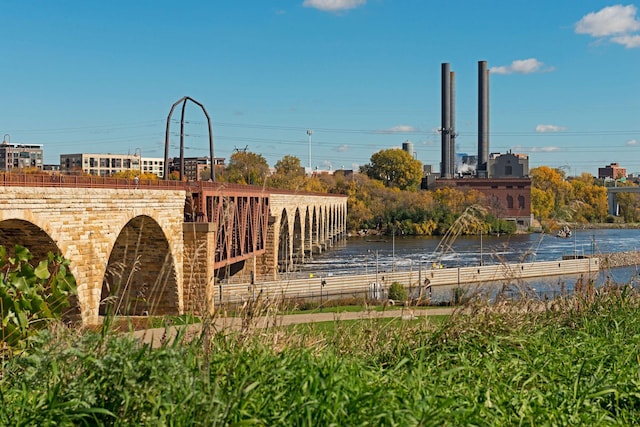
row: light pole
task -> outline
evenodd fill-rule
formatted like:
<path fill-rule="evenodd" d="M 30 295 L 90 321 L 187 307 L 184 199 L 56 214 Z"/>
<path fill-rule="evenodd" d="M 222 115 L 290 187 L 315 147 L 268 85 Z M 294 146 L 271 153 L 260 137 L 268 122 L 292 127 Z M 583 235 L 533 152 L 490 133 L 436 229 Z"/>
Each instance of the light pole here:
<path fill-rule="evenodd" d="M 11 164 L 10 168 L 12 169 L 13 167 L 13 161 L 12 152 L 10 144 L 10 135 L 8 134 L 4 134 L 2 144 L 7 146 L 6 156 L 9 157 Z M 8 171 L 7 165 L 6 162 L 6 157 L 5 159 L 5 163 L 4 168 L 7 168 Z M 4 138 L 8 137 L 8 143 L 6 139 Z"/>
<path fill-rule="evenodd" d="M 306 132 L 308 136 L 308 152 L 309 162 L 309 166 L 310 176 L 313 172 L 312 165 L 312 155 L 311 146 L 313 130 L 309 129 Z"/>
<path fill-rule="evenodd" d="M 395 272 L 395 225 L 394 223 L 392 230 L 392 272 Z"/>
<path fill-rule="evenodd" d="M 480 231 L 480 266 L 483 266 L 483 231 L 481 226 Z"/>
<path fill-rule="evenodd" d="M 379 264 L 378 250 L 376 250 L 376 287 L 378 286 L 379 282 L 378 282 Z"/>
<path fill-rule="evenodd" d="M 134 151 L 134 157 L 138 156 L 138 167 L 139 175 L 142 175 L 142 165 L 141 148 L 136 148 Z"/>

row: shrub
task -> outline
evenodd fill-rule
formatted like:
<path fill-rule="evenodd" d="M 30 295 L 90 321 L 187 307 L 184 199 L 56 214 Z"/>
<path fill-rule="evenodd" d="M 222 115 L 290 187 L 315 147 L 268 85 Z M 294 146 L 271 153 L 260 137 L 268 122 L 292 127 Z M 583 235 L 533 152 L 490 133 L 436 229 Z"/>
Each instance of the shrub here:
<path fill-rule="evenodd" d="M 28 337 L 36 330 L 46 327 L 49 319 L 61 319 L 64 310 L 70 306 L 69 297 L 76 294 L 76 287 L 75 280 L 68 269 L 69 261 L 60 256 L 49 253 L 47 259 L 40 261 L 35 268 L 30 262 L 34 256 L 24 246 L 16 245 L 14 251 L 14 257 L 10 257 L 5 247 L 0 245 L 0 310 L 2 311 L 1 338 L 8 346 L 16 348 L 23 347 Z"/>
<path fill-rule="evenodd" d="M 408 297 L 407 291 L 401 283 L 397 282 L 393 282 L 389 288 L 388 299 L 396 301 L 406 301 Z"/>

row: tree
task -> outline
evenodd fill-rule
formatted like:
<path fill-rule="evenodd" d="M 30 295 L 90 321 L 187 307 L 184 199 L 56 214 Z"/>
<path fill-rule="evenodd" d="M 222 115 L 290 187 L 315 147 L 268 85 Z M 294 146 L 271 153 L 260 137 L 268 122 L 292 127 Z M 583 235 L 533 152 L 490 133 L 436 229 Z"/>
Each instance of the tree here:
<path fill-rule="evenodd" d="M 571 198 L 571 185 L 566 181 L 564 172 L 558 169 L 546 166 L 530 169 L 530 174 L 532 181 L 532 209 L 535 214 L 545 214 L 549 215 L 537 217 L 542 220 L 550 218 L 559 219 L 570 219 L 571 213 L 568 206 Z M 546 206 L 538 204 L 543 202 Z"/>
<path fill-rule="evenodd" d="M 135 176 L 142 180 L 157 181 L 159 176 L 151 172 L 145 172 L 141 174 L 139 170 L 131 169 L 126 169 L 128 170 L 123 170 L 115 173 L 110 176 L 116 178 L 124 178 L 133 179 Z"/>
<path fill-rule="evenodd" d="M 396 187 L 402 190 L 416 191 L 419 187 L 422 177 L 422 163 L 412 157 L 412 155 L 405 151 L 400 149 L 389 149 L 379 151 L 371 156 L 371 163 L 361 167 L 361 171 L 371 178 L 382 181 L 388 187 Z"/>
<path fill-rule="evenodd" d="M 603 222 L 607 215 L 608 211 L 607 192 L 605 187 L 596 184 L 595 178 L 590 174 L 585 172 L 571 181 L 573 200 L 571 204 L 574 215 L 575 221 L 594 222 Z"/>
<path fill-rule="evenodd" d="M 263 185 L 266 178 L 269 172 L 269 167 L 267 162 L 262 155 L 246 151 L 236 151 L 231 155 L 229 163 L 226 170 L 226 178 L 227 182 L 254 185 Z"/>
<path fill-rule="evenodd" d="M 300 190 L 304 188 L 306 183 L 306 177 L 304 169 L 301 165 L 300 159 L 294 156 L 286 155 L 275 164 L 275 173 L 270 177 L 269 186 L 276 188 L 280 188 L 294 190 Z"/>

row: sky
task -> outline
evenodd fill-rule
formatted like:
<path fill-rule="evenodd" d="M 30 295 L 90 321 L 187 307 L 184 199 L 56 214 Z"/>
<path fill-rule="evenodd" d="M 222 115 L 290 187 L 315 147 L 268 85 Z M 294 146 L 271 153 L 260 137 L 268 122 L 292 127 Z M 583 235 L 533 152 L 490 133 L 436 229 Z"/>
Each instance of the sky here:
<path fill-rule="evenodd" d="M 211 119 L 215 156 L 228 159 L 237 149 L 260 153 L 271 167 L 286 154 L 298 157 L 303 165 L 323 170 L 350 169 L 369 163 L 371 155 L 382 149 L 399 148 L 405 140 L 413 143 L 416 159 L 439 170 L 440 144 L 441 64 L 447 62 L 456 74 L 457 153 L 477 154 L 477 61 L 486 61 L 490 70 L 490 152 L 528 154 L 531 168 L 543 165 L 562 168 L 571 176 L 596 170 L 616 161 L 630 173 L 640 172 L 640 3 L 587 0 L 243 0 L 189 1 L 140 0 L 86 1 L 3 0 L 0 5 L 0 133 L 8 143 L 43 144 L 45 163 L 57 165 L 61 153 L 139 153 L 144 157 L 164 157 L 166 122 L 172 105 L 186 95 L 203 105 Z M 185 156 L 209 155 L 207 119 L 200 108 L 189 101 L 185 113 Z M 170 156 L 179 156 L 180 111 L 177 107 L 170 120 Z"/>

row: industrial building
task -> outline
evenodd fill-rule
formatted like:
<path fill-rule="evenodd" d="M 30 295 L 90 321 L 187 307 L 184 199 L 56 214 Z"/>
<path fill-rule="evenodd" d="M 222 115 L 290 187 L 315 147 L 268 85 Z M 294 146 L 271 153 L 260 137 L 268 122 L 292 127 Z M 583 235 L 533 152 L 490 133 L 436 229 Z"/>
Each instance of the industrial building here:
<path fill-rule="evenodd" d="M 439 177 L 426 176 L 423 182 L 423 188 L 435 189 L 447 186 L 465 190 L 472 189 L 483 194 L 487 202 L 486 207 L 499 218 L 516 222 L 518 228 L 528 228 L 533 222 L 531 211 L 531 180 L 529 176 L 529 161 L 527 155 L 510 153 L 489 153 L 489 72 L 486 61 L 478 61 L 478 151 L 476 156 L 461 155 L 462 161 L 458 166 L 455 143 L 457 138 L 455 119 L 455 73 L 451 71 L 448 63 L 442 63 L 441 108 L 441 160 Z"/>

